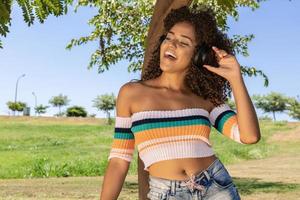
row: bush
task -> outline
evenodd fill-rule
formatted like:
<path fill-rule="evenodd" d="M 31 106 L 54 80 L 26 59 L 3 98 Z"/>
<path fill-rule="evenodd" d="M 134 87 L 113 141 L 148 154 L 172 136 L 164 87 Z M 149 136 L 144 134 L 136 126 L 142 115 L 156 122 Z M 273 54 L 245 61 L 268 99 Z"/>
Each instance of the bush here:
<path fill-rule="evenodd" d="M 73 107 L 69 107 L 66 112 L 67 112 L 67 117 L 86 117 L 87 115 L 87 111 L 86 113 L 85 108 L 78 106 L 71 106 Z"/>
<path fill-rule="evenodd" d="M 89 117 L 95 118 L 96 116 L 96 114 L 90 114 Z"/>
<path fill-rule="evenodd" d="M 26 103 L 20 102 L 15 102 L 17 103 L 10 101 L 6 103 L 8 104 L 7 105 L 9 109 L 13 111 L 17 111 L 20 112 L 24 110 L 24 109 L 27 105 Z"/>

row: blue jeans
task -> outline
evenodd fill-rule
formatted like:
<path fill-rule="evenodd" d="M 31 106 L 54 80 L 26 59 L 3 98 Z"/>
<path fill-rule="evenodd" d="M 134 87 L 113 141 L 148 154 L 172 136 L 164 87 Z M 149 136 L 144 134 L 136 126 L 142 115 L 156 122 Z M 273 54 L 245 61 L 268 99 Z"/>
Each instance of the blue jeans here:
<path fill-rule="evenodd" d="M 147 196 L 150 200 L 241 200 L 237 189 L 231 177 L 221 161 L 217 158 L 207 169 L 203 171 L 196 175 L 191 175 L 189 181 L 183 180 L 172 180 L 160 178 L 149 175 L 149 184 L 150 190 Z"/>

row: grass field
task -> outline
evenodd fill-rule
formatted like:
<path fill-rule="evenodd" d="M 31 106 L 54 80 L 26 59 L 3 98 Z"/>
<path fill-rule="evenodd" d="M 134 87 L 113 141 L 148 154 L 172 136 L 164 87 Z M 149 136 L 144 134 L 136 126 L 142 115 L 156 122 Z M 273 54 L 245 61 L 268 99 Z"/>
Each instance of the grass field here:
<path fill-rule="evenodd" d="M 85 124 L 83 119 L 71 118 L 61 118 L 60 120 L 56 118 L 2 117 L 0 121 L 0 178 L 54 177 L 83 176 L 90 176 L 103 175 L 107 162 L 107 158 L 112 140 L 114 128 L 113 125 L 106 125 L 104 120 L 96 119 L 87 119 Z M 258 145 L 248 145 L 244 146 L 229 140 L 222 136 L 212 132 L 212 142 L 216 153 L 225 164 L 233 163 L 242 160 L 263 158 L 274 152 L 275 145 L 266 145 L 265 140 L 272 132 L 281 130 L 288 129 L 286 123 L 282 122 L 274 124 L 266 122 L 262 126 L 264 136 Z M 134 175 L 136 171 L 136 162 L 133 161 L 130 169 L 129 174 Z"/>
<path fill-rule="evenodd" d="M 114 127 L 105 124 L 106 120 L 98 119 L 56 118 L 8 117 L 0 117 L 0 180 L 0 198 L 4 196 L 9 199 L 12 191 L 19 187 L 20 192 L 13 195 L 10 199 L 97 199 L 102 178 L 98 178 L 104 174 L 107 163 L 107 158 L 112 140 Z M 285 153 L 289 155 L 300 152 L 296 150 L 299 145 L 299 139 L 292 136 L 292 142 L 281 135 L 288 131 L 293 132 L 299 123 L 260 121 L 262 140 L 256 145 L 241 145 L 222 136 L 214 130 L 211 136 L 214 151 L 224 164 L 230 167 L 241 166 L 247 162 L 254 162 L 275 157 Z M 250 174 L 245 177 L 237 174 L 236 178 L 233 170 L 234 179 L 241 191 L 242 195 L 249 196 L 259 193 L 275 194 L 280 192 L 293 194 L 300 189 L 298 179 L 294 182 L 278 183 L 274 180 L 261 182 Z M 120 199 L 134 199 L 132 195 L 137 193 L 136 155 L 130 166 L 129 174 L 126 180 Z M 36 177 L 54 177 L 46 179 L 40 179 Z M 25 183 L 27 190 L 22 189 Z M 68 178 L 54 178 L 56 177 L 70 177 Z M 247 170 L 241 174 L 247 174 Z M 28 191 L 28 186 L 32 191 Z"/>
<path fill-rule="evenodd" d="M 19 117 L 13 118 L 1 117 L 0 122 L 0 178 L 46 177 L 50 177 L 55 176 L 59 177 L 76 176 L 92 176 L 101 175 L 105 169 L 106 161 L 104 158 L 109 152 L 113 127 L 106 125 L 104 120 L 90 119 L 76 119 L 64 118 L 60 119 L 54 118 L 39 118 Z"/>

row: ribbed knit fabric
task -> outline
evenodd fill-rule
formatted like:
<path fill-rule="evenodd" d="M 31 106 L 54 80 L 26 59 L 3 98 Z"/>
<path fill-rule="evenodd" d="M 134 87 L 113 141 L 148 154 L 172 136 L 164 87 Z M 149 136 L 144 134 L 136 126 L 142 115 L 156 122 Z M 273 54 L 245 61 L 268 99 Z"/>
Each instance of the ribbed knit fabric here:
<path fill-rule="evenodd" d="M 225 104 L 212 109 L 211 113 L 201 108 L 190 108 L 174 110 L 155 110 L 136 112 L 130 117 L 116 117 L 115 128 L 115 133 L 111 151 L 108 158 L 117 157 L 128 161 L 132 160 L 133 153 L 136 145 L 140 157 L 143 161 L 147 172 L 149 166 L 154 163 L 164 160 L 183 158 L 187 158 L 206 157 L 214 154 L 209 141 L 209 136 L 211 129 L 211 125 L 226 136 L 240 143 L 238 129 L 235 112 L 231 110 L 229 106 Z"/>
<path fill-rule="evenodd" d="M 131 124 L 132 126 L 131 117 L 118 117 L 117 115 L 115 122 L 115 131 L 114 138 L 110 154 L 108 160 L 112 157 L 118 157 L 122 159 L 126 160 L 130 162 L 132 159 L 133 154 L 134 150 L 135 142 L 134 136 L 131 130 Z"/>
<path fill-rule="evenodd" d="M 223 104 L 219 106 L 214 108 L 210 113 L 210 121 L 213 126 L 221 133 L 225 135 L 227 137 L 234 140 L 235 141 L 240 143 L 243 144 L 240 140 L 240 135 L 238 127 L 238 123 L 236 114 L 227 104 Z"/>

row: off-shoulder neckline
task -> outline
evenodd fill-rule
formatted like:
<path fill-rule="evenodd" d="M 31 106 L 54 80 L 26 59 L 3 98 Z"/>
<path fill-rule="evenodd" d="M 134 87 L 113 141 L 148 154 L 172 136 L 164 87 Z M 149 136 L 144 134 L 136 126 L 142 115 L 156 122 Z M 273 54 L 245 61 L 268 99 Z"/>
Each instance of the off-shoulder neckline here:
<path fill-rule="evenodd" d="M 171 112 L 169 113 L 184 111 L 196 110 L 200 110 L 204 111 L 208 116 L 210 114 L 207 110 L 203 108 L 193 107 L 191 108 L 187 108 L 175 109 L 159 110 L 147 110 L 135 112 L 131 115 L 131 117 L 139 114 L 146 113 L 162 112 Z"/>

